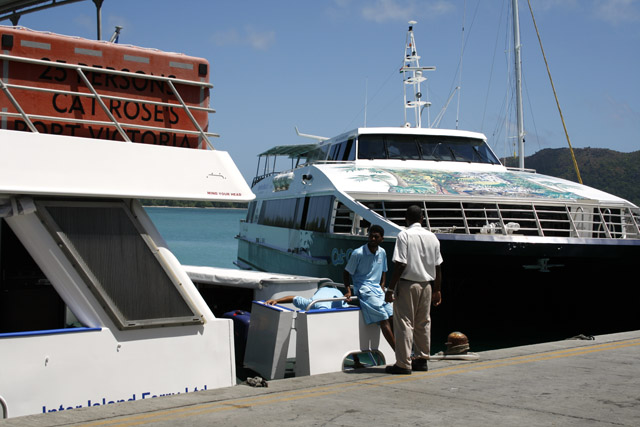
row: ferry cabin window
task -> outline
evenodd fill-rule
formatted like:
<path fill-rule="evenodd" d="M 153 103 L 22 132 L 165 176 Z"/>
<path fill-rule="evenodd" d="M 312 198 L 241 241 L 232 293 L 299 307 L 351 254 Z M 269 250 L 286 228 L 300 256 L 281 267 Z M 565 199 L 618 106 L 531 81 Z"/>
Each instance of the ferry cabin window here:
<path fill-rule="evenodd" d="M 308 207 L 304 229 L 310 231 L 327 232 L 334 200 L 334 196 L 317 196 L 308 198 Z"/>
<path fill-rule="evenodd" d="M 262 207 L 258 221 L 260 224 L 278 227 L 298 229 L 300 228 L 300 217 L 298 210 L 299 199 L 295 198 L 290 198 L 286 199 L 282 199 L 266 200 L 262 202 Z"/>
<path fill-rule="evenodd" d="M 337 143 L 331 146 L 327 160 L 334 161 L 351 161 L 355 159 L 354 139 L 350 139 L 339 143 Z"/>
<path fill-rule="evenodd" d="M 307 159 L 302 163 L 312 163 L 319 160 L 323 161 L 327 158 L 327 154 L 329 149 L 329 145 L 322 145 L 303 155 L 302 157 Z"/>
<path fill-rule="evenodd" d="M 266 200 L 263 201 L 257 223 L 264 225 L 294 229 L 299 229 L 312 231 L 327 232 L 330 221 L 330 217 L 333 206 L 334 196 L 313 196 L 315 197 L 280 199 Z"/>
<path fill-rule="evenodd" d="M 250 223 L 254 222 L 254 216 L 256 209 L 257 201 L 253 201 L 249 203 L 245 222 Z"/>
<path fill-rule="evenodd" d="M 358 158 L 371 160 L 376 159 L 387 159 L 387 154 L 383 135 L 360 135 L 358 141 Z"/>
<path fill-rule="evenodd" d="M 37 201 L 38 214 L 66 255 L 119 328 L 124 329 L 148 326 L 164 326 L 175 324 L 202 323 L 201 316 L 179 289 L 180 284 L 160 256 L 156 247 L 124 202 L 105 202 Z"/>
<path fill-rule="evenodd" d="M 358 141 L 358 159 L 387 159 L 420 160 L 450 161 L 499 164 L 499 160 L 495 156 L 484 141 L 480 139 L 448 136 L 426 135 L 360 135 Z"/>

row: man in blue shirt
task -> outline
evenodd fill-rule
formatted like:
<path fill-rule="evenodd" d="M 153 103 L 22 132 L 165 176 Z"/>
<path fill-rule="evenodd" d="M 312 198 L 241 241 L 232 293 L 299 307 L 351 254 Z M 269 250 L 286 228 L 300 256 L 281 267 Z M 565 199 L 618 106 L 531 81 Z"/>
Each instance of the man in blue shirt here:
<path fill-rule="evenodd" d="M 385 302 L 385 286 L 387 266 L 387 259 L 385 250 L 380 246 L 384 236 L 384 229 L 378 225 L 372 225 L 370 229 L 368 243 L 354 250 L 351 255 L 343 273 L 344 283 L 347 289 L 346 295 L 348 302 L 351 296 L 351 282 L 353 282 L 354 294 L 358 297 L 363 317 L 366 324 L 378 323 L 384 336 L 391 348 L 395 350 L 395 340 L 390 320 L 393 315 L 393 309 L 390 303 Z"/>

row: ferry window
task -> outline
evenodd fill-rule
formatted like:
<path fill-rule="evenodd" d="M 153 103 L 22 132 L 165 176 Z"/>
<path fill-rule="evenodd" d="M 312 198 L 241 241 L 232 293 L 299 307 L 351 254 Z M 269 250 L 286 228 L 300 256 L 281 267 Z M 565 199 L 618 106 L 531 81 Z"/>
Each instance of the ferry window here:
<path fill-rule="evenodd" d="M 455 161 L 460 161 L 471 162 L 477 157 L 473 147 L 468 145 L 452 145 L 451 148 L 452 153 L 455 157 Z"/>
<path fill-rule="evenodd" d="M 310 197 L 308 203 L 308 209 L 303 229 L 311 231 L 327 232 L 334 200 L 334 196 L 318 196 L 314 197 Z"/>
<path fill-rule="evenodd" d="M 422 160 L 441 160 L 440 156 L 438 152 L 442 144 L 436 141 L 420 140 L 419 145 L 422 155 Z"/>
<path fill-rule="evenodd" d="M 354 160 L 355 154 L 353 151 L 353 138 L 348 140 L 337 144 L 334 144 L 331 148 L 328 160 L 339 161 L 345 161 Z"/>
<path fill-rule="evenodd" d="M 474 162 L 479 162 L 495 164 L 500 164 L 500 161 L 498 160 L 485 142 L 481 140 L 475 140 L 475 144 L 473 145 L 474 157 Z"/>
<path fill-rule="evenodd" d="M 420 160 L 421 158 L 417 143 L 413 136 L 399 135 L 394 135 L 386 137 L 387 143 L 387 147 L 389 155 L 388 159 L 416 160 Z"/>
<path fill-rule="evenodd" d="M 180 285 L 159 256 L 157 248 L 123 202 L 87 202 L 39 201 L 37 205 L 39 215 L 67 256 L 74 265 L 120 329 L 148 326 L 165 326 L 169 324 L 202 323 L 201 316 L 179 289 Z"/>
<path fill-rule="evenodd" d="M 327 158 L 327 154 L 329 147 L 328 145 L 324 145 L 318 147 L 311 151 L 306 154 L 306 162 L 309 163 L 311 162 L 320 160 L 321 161 L 326 159 Z"/>
<path fill-rule="evenodd" d="M 358 159 L 393 159 L 451 161 L 498 164 L 500 163 L 484 141 L 480 139 L 463 137 L 428 135 L 398 135 L 390 134 L 384 135 L 380 134 L 376 135 L 367 134 L 359 136 L 358 145 Z"/>
<path fill-rule="evenodd" d="M 355 146 L 353 137 L 352 139 L 347 140 L 342 160 L 345 161 L 350 161 L 355 160 Z"/>
<path fill-rule="evenodd" d="M 358 159 L 386 159 L 386 152 L 384 144 L 384 139 L 383 135 L 360 135 L 358 143 Z"/>
<path fill-rule="evenodd" d="M 299 219 L 297 219 L 297 209 L 298 199 L 294 198 L 290 198 L 288 199 L 283 199 L 267 200 L 263 201 L 263 205 L 260 214 L 259 223 L 265 225 L 288 228 L 298 228 Z"/>
<path fill-rule="evenodd" d="M 297 199 L 296 206 L 293 229 L 304 229 L 304 223 L 308 209 L 308 203 L 306 203 L 306 198 L 302 197 Z"/>
<path fill-rule="evenodd" d="M 246 217 L 245 222 L 250 223 L 254 222 L 254 214 L 256 209 L 257 201 L 253 201 L 249 203 Z"/>
<path fill-rule="evenodd" d="M 343 147 L 343 144 L 335 144 L 333 145 L 332 145 L 329 153 L 328 160 L 332 160 L 334 161 L 339 159 L 339 152 L 341 147 Z"/>
<path fill-rule="evenodd" d="M 428 157 L 425 159 L 432 160 L 453 161 L 457 159 L 454 157 L 450 147 L 445 141 L 439 140 L 429 141 Z"/>

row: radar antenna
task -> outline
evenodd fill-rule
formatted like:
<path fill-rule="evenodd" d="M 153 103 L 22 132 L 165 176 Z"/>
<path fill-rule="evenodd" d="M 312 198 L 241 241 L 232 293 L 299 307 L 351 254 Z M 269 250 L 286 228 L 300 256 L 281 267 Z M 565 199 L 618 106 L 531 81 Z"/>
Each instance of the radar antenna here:
<path fill-rule="evenodd" d="M 423 75 L 423 71 L 431 71 L 436 69 L 435 65 L 423 67 L 419 65 L 420 56 L 418 56 L 413 31 L 413 26 L 418 22 L 414 21 L 409 21 L 409 28 L 407 34 L 405 46 L 405 54 L 403 60 L 403 65 L 399 71 L 403 74 L 404 90 L 404 104 L 405 108 L 404 117 L 406 127 L 411 127 L 411 123 L 407 119 L 407 110 L 413 109 L 415 127 L 422 128 L 422 122 L 421 117 L 423 108 L 431 106 L 430 102 L 422 100 L 421 83 L 427 80 Z"/>

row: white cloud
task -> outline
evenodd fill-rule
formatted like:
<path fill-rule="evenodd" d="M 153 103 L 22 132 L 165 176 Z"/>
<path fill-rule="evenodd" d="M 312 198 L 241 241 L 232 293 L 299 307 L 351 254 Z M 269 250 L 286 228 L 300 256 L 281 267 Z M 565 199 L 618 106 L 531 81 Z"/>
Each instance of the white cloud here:
<path fill-rule="evenodd" d="M 246 40 L 251 47 L 258 50 L 266 50 L 275 43 L 276 36 L 275 31 L 265 31 L 261 32 L 251 28 L 246 28 Z"/>
<path fill-rule="evenodd" d="M 219 31 L 213 34 L 212 41 L 219 46 L 248 46 L 256 50 L 267 50 L 275 43 L 276 37 L 275 31 L 260 31 L 250 26 L 245 26 L 244 31 L 239 33 L 236 29 L 232 29 L 225 31 Z"/>
<path fill-rule="evenodd" d="M 361 12 L 364 19 L 378 23 L 392 21 L 407 21 L 423 17 L 428 18 L 432 18 L 443 15 L 455 9 L 451 1 L 447 0 L 376 0 L 362 7 Z"/>
<path fill-rule="evenodd" d="M 640 6 L 638 0 L 596 0 L 594 3 L 594 15 L 599 19 L 614 25 L 622 23 L 635 22 L 640 21 Z"/>
<path fill-rule="evenodd" d="M 546 11 L 559 8 L 565 8 L 563 9 L 579 7 L 583 6 L 576 1 L 578 0 L 537 0 L 532 6 L 534 11 Z M 528 5 L 524 5 L 520 8 L 525 7 L 528 11 Z"/>

